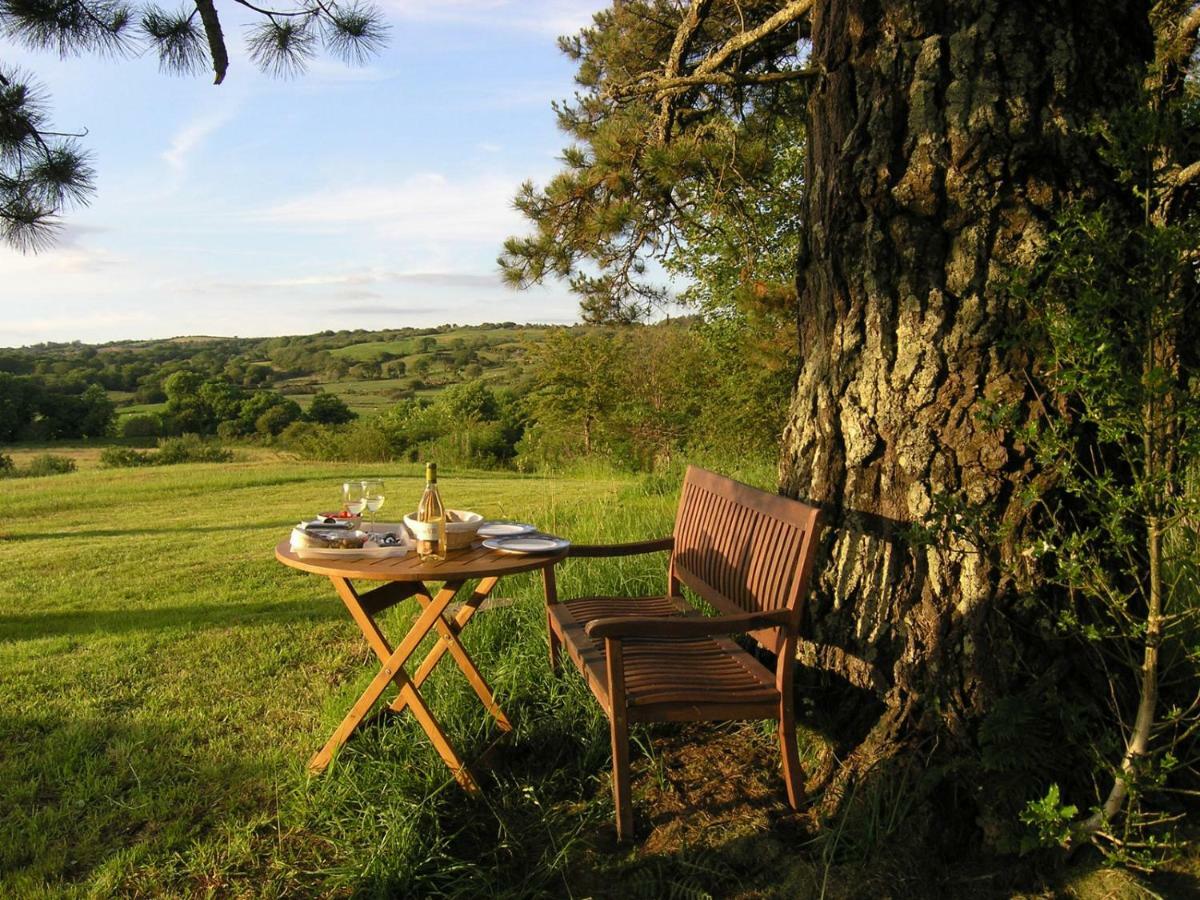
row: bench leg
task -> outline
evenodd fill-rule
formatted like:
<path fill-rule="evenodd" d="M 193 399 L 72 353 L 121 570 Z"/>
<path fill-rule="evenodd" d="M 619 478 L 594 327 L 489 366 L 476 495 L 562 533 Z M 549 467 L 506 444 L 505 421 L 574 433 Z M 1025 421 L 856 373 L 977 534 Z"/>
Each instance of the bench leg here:
<path fill-rule="evenodd" d="M 542 569 L 546 616 L 547 632 L 549 647 L 549 660 L 551 671 L 555 676 L 561 673 L 561 642 L 557 636 L 549 614 L 549 607 L 557 602 L 557 592 L 554 568 L 552 564 Z"/>
<path fill-rule="evenodd" d="M 553 624 L 550 619 L 549 615 L 547 615 L 547 630 L 549 649 L 549 663 L 552 674 L 557 675 L 561 674 L 561 643 L 555 632 Z"/>
<path fill-rule="evenodd" d="M 794 809 L 798 809 L 803 796 L 803 776 L 800 766 L 796 739 L 794 711 L 791 707 L 790 697 L 787 702 L 781 705 L 778 732 L 781 750 L 783 775 L 786 785 L 789 804 Z"/>
<path fill-rule="evenodd" d="M 608 672 L 610 711 L 610 724 L 613 765 L 613 788 L 617 836 L 618 842 L 633 838 L 633 820 L 630 790 L 629 733 L 624 681 L 623 648 L 620 639 L 606 638 L 605 644 Z"/>
<path fill-rule="evenodd" d="M 629 735 L 625 709 L 614 709 L 611 721 L 611 735 L 613 766 L 613 790 L 617 835 L 618 841 L 626 841 L 633 837 L 633 821 L 630 785 Z"/>

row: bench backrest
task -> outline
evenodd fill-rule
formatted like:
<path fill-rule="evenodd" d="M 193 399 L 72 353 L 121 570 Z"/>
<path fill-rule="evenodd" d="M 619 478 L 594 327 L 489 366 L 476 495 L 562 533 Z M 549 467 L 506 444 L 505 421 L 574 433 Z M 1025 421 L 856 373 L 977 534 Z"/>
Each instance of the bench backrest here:
<path fill-rule="evenodd" d="M 688 466 L 675 525 L 671 572 L 672 584 L 679 580 L 724 615 L 785 609 L 793 612 L 791 629 L 773 629 L 753 636 L 770 651 L 779 652 L 783 640 L 796 634 L 816 547 L 818 509 L 793 499 L 770 494 L 698 467 Z"/>

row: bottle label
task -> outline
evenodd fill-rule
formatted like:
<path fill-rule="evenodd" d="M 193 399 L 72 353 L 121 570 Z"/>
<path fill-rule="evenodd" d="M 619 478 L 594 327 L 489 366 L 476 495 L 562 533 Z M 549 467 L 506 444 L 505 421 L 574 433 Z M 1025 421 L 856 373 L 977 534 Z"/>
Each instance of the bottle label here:
<path fill-rule="evenodd" d="M 421 541 L 435 542 L 439 540 L 443 527 L 443 523 L 439 522 L 425 522 L 413 521 L 409 526 L 416 540 Z"/>

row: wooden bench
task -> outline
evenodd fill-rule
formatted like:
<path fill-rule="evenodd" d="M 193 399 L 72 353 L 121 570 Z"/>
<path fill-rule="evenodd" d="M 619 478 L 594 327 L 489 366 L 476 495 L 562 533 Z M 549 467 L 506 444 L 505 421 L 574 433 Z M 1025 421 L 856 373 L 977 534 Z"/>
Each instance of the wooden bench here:
<path fill-rule="evenodd" d="M 667 595 L 641 598 L 593 597 L 558 600 L 553 569 L 546 569 L 546 605 L 552 668 L 558 671 L 561 649 L 567 650 L 610 720 L 613 761 L 613 785 L 618 839 L 632 836 L 629 772 L 628 728 L 632 722 L 753 719 L 777 719 L 788 800 L 795 809 L 803 792 L 795 735 L 792 680 L 796 639 L 815 549 L 819 510 L 794 500 L 769 494 L 697 467 L 688 467 L 672 537 L 642 543 L 605 546 L 573 545 L 567 557 L 606 557 L 669 550 Z M 729 637 L 745 633 L 777 657 L 774 673 Z M 682 597 L 684 585 L 718 611 L 718 616 L 703 616 Z"/>

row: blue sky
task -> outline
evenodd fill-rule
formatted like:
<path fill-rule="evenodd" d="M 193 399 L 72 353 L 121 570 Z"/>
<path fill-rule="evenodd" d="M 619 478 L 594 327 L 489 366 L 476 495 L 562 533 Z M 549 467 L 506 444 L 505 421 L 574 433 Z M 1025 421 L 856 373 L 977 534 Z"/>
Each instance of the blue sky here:
<path fill-rule="evenodd" d="M 86 341 L 202 334 L 249 336 L 306 333 L 332 328 L 379 328 L 490 321 L 575 322 L 578 303 L 561 284 L 519 293 L 500 285 L 495 260 L 504 237 L 527 230 L 510 202 L 523 178 L 542 182 L 554 172 L 565 137 L 556 130 L 550 101 L 571 96 L 573 64 L 556 49 L 555 36 L 578 30 L 603 3 L 565 0 L 383 0 L 392 33 L 385 53 L 357 69 L 323 57 L 299 78 L 278 81 L 259 74 L 241 49 L 238 7 L 219 3 L 232 60 L 225 84 L 213 87 L 210 76 L 162 76 L 152 56 L 115 61 L 84 57 L 63 61 L 2 44 L 4 61 L 34 75 L 50 95 L 53 127 L 66 131 L 88 129 L 84 144 L 94 153 L 98 190 L 90 207 L 69 213 L 59 246 L 29 257 L 0 246 L 0 347 L 78 339 Z"/>

